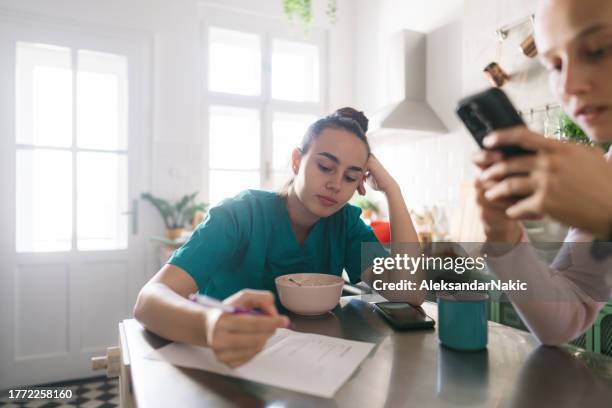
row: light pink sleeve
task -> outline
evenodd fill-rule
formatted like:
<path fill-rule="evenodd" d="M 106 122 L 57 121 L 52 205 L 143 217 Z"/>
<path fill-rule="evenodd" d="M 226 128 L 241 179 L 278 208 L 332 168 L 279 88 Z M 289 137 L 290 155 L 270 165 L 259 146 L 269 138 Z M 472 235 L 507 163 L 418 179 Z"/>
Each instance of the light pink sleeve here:
<path fill-rule="evenodd" d="M 502 257 L 488 257 L 487 264 L 490 270 L 502 281 L 519 280 L 527 284 L 527 292 L 506 292 L 525 323 L 542 344 L 557 345 L 573 340 L 587 330 L 596 318 L 598 313 L 610 297 L 611 289 L 609 273 L 612 269 L 612 259 L 597 262 L 590 254 L 590 240 L 587 234 L 572 228 L 568 234 L 562 247 L 550 266 L 541 260 L 533 246 L 528 241 L 524 232 L 522 242 Z"/>
<path fill-rule="evenodd" d="M 512 302 L 523 320 L 540 342 L 551 345 L 557 345 L 573 340 L 587 330 L 597 317 L 598 312 L 609 301 L 612 290 L 612 256 L 599 262 L 592 257 L 590 251 L 592 235 L 571 227 L 562 246 L 551 265 L 542 261 L 529 241 L 524 230 L 521 243 L 503 257 L 489 257 L 487 263 L 492 272 L 502 280 L 520 280 L 527 283 L 528 289 L 526 293 L 516 292 L 506 292 Z M 612 162 L 612 152 L 610 151 L 604 156 L 608 162 Z"/>

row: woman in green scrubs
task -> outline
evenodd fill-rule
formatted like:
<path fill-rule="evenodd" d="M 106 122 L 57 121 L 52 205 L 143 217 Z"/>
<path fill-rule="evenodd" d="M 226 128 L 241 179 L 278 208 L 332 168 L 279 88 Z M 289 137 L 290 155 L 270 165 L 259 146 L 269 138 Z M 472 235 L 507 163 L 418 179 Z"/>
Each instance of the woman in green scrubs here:
<path fill-rule="evenodd" d="M 300 146 L 292 152 L 292 179 L 282 193 L 247 190 L 211 209 L 208 216 L 184 246 L 175 252 L 169 261 L 140 291 L 134 313 L 137 319 L 150 330 L 171 340 L 212 347 L 219 359 L 231 366 L 243 364 L 256 354 L 278 327 L 287 327 L 289 320 L 278 314 L 274 303 L 275 277 L 289 273 L 312 272 L 340 275 L 345 268 L 352 283 L 362 280 L 370 284 L 376 279 L 387 283 L 411 281 L 418 288 L 423 277 L 421 272 L 391 269 L 376 275 L 372 270 L 373 258 L 389 256 L 377 240 L 372 231 L 360 218 L 360 209 L 347 204 L 356 191 L 365 194 L 364 182 L 387 197 L 391 229 L 392 256 L 420 256 L 417 236 L 398 184 L 375 157 L 371 154 L 366 135 L 368 120 L 362 113 L 350 108 L 343 108 L 311 125 Z M 218 298 L 231 305 L 264 310 L 264 315 L 234 315 L 203 307 L 188 300 L 188 296 L 196 292 Z M 426 292 L 419 290 L 392 291 L 380 291 L 387 299 L 421 305 Z"/>

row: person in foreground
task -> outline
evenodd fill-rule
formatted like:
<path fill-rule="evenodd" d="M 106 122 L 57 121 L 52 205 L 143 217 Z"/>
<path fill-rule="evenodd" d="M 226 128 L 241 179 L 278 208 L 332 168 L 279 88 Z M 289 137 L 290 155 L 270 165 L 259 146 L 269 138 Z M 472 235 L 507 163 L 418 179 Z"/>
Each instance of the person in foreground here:
<path fill-rule="evenodd" d="M 311 125 L 300 146 L 292 151 L 291 164 L 293 178 L 281 193 L 252 190 L 247 190 L 211 209 L 207 218 L 196 230 L 191 238 L 141 290 L 134 310 L 135 316 L 146 328 L 168 339 L 211 347 L 220 361 L 234 367 L 245 363 L 260 351 L 276 328 L 287 327 L 289 319 L 278 314 L 274 299 L 276 277 L 289 273 L 314 272 L 339 275 L 345 268 L 352 282 L 361 280 L 371 284 L 375 276 L 372 271 L 373 258 L 390 256 L 360 217 L 360 209 L 347 203 L 355 193 L 365 194 L 364 182 L 386 195 L 391 227 L 392 255 L 420 256 L 421 251 L 415 230 L 398 184 L 371 153 L 366 135 L 368 120 L 362 113 L 350 108 L 343 108 Z M 234 315 L 203 307 L 188 300 L 189 295 L 197 292 L 220 299 L 234 306 L 260 309 L 264 315 Z M 423 271 L 387 270 L 376 278 L 386 282 L 413 281 L 419 288 Z M 419 305 L 424 301 L 425 291 L 415 290 L 406 292 L 384 291 L 380 293 L 389 299 Z M 362 243 L 366 243 L 369 250 L 362 250 Z"/>
<path fill-rule="evenodd" d="M 485 227 L 487 246 L 491 250 L 488 264 L 500 278 L 522 280 L 528 284 L 529 294 L 508 294 L 528 327 L 543 344 L 558 345 L 574 339 L 587 330 L 596 318 L 599 311 L 610 298 L 612 285 L 612 255 L 609 245 L 599 256 L 592 250 L 599 242 L 593 240 L 612 241 L 612 168 L 610 153 L 604 155 L 600 149 L 547 139 L 522 126 L 490 134 L 483 143 L 490 149 L 478 153 L 474 161 L 482 170 L 476 185 L 481 212 Z M 547 70 L 552 91 L 560 101 L 564 110 L 580 125 L 594 142 L 612 142 L 612 11 L 612 2 L 604 0 L 545 0 L 540 2 L 536 15 L 535 36 L 540 60 Z M 539 261 L 518 220 L 547 215 L 571 227 L 562 248 L 550 267 Z M 493 149 L 503 145 L 517 145 L 537 152 L 533 155 L 505 159 Z"/>

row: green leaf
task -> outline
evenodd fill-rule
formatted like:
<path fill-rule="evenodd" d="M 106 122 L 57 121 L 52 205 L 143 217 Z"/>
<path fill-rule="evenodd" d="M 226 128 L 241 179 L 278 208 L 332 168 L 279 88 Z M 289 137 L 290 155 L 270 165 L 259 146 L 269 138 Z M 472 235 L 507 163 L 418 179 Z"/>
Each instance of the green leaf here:
<path fill-rule="evenodd" d="M 312 4 L 311 0 L 283 0 L 282 3 L 283 7 L 283 11 L 288 20 L 292 22 L 295 20 L 299 20 L 304 24 L 306 32 L 308 32 L 308 28 L 312 20 Z M 326 14 L 330 22 L 335 25 L 337 13 L 337 0 L 328 0 L 327 5 Z"/>
<path fill-rule="evenodd" d="M 335 24 L 336 22 L 337 8 L 337 4 L 336 0 L 328 0 L 326 14 L 329 20 L 332 24 Z"/>
<path fill-rule="evenodd" d="M 304 24 L 306 29 L 307 29 L 312 19 L 312 15 L 311 0 L 283 0 L 283 9 L 284 13 L 290 22 L 293 22 L 294 19 L 299 18 Z"/>
<path fill-rule="evenodd" d="M 149 193 L 142 193 L 141 196 L 144 200 L 149 201 L 158 211 L 162 217 L 164 223 L 167 228 L 171 228 L 170 223 L 170 218 L 172 217 L 173 211 L 172 206 L 166 201 L 158 198 Z"/>
<path fill-rule="evenodd" d="M 610 147 L 610 143 L 597 143 L 592 141 L 588 136 L 566 113 L 562 112 L 559 119 L 559 129 L 554 133 L 562 139 L 575 143 L 597 146 L 601 148 L 605 151 L 608 151 Z"/>
<path fill-rule="evenodd" d="M 354 204 L 363 210 L 372 210 L 375 214 L 380 214 L 380 210 L 378 206 L 373 202 L 366 198 L 360 197 L 355 200 Z"/>
<path fill-rule="evenodd" d="M 208 203 L 194 203 L 195 197 L 197 196 L 198 192 L 186 195 L 173 204 L 165 200 L 158 198 L 147 192 L 141 194 L 141 198 L 151 203 L 158 211 L 162 217 L 166 228 L 170 229 L 184 227 L 187 222 L 191 222 L 191 220 L 195 211 L 206 211 L 208 207 Z"/>
<path fill-rule="evenodd" d="M 573 142 L 577 143 L 590 144 L 591 142 L 586 134 L 566 113 L 562 113 L 560 117 L 560 124 L 559 128 L 558 133 L 561 137 Z"/>

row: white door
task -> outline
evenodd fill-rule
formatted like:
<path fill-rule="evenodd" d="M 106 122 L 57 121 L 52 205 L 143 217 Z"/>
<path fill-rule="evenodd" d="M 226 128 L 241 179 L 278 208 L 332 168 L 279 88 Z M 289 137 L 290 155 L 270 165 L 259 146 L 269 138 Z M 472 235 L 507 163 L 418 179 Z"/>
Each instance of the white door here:
<path fill-rule="evenodd" d="M 148 116 L 148 42 L 145 37 L 82 26 L 23 20 L 0 16 L 0 232 L 0 389 L 17 386 L 97 375 L 91 371 L 89 359 L 117 343 L 117 322 L 131 315 L 137 292 L 144 280 L 144 242 L 138 228 L 137 200 L 145 185 L 149 137 Z"/>

